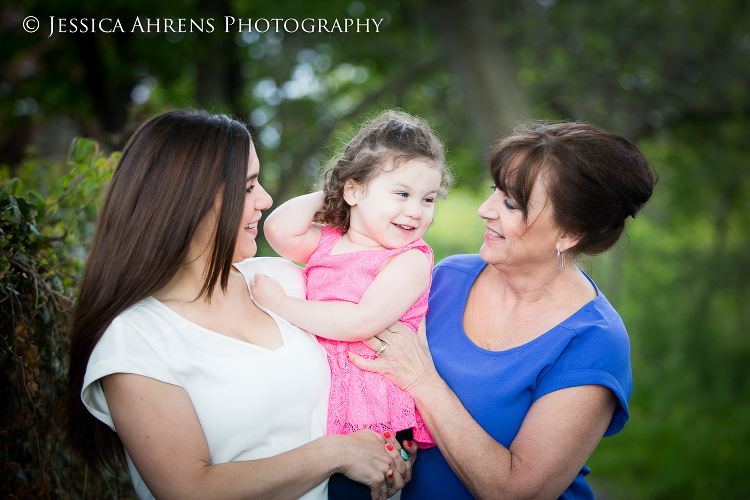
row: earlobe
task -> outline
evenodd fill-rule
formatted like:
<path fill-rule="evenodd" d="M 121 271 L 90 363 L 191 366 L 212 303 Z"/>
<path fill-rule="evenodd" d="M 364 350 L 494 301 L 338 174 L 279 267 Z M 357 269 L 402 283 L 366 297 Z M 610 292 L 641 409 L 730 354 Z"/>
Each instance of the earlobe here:
<path fill-rule="evenodd" d="M 351 179 L 346 179 L 343 191 L 343 195 L 344 201 L 349 205 L 354 207 L 357 203 L 357 194 L 359 186 L 356 182 Z"/>
<path fill-rule="evenodd" d="M 582 239 L 583 235 L 564 233 L 560 236 L 556 248 L 560 253 L 562 253 L 572 248 Z"/>

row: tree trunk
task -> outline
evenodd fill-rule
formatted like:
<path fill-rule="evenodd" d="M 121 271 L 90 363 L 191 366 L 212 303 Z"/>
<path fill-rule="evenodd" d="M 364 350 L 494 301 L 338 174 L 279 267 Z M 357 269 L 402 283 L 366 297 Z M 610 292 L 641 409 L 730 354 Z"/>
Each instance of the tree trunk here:
<path fill-rule="evenodd" d="M 243 82 L 240 70 L 241 62 L 237 56 L 237 47 L 234 41 L 234 37 L 226 36 L 203 36 L 202 43 L 207 48 L 198 64 L 196 99 L 199 105 L 203 107 L 211 107 L 218 106 L 217 112 L 222 109 L 237 117 L 246 114 L 239 104 L 239 99 Z M 221 19 L 231 14 L 229 0 L 199 0 L 198 11 L 206 14 L 206 16 Z"/>
<path fill-rule="evenodd" d="M 450 66 L 459 79 L 461 89 L 469 105 L 476 125 L 482 135 L 482 156 L 486 153 L 486 148 L 500 137 L 511 132 L 517 124 L 532 118 L 531 107 L 516 78 L 516 69 L 511 57 L 496 35 L 498 24 L 492 21 L 487 0 L 466 0 L 458 3 L 453 0 L 433 0 L 430 4 L 430 11 Z"/>
<path fill-rule="evenodd" d="M 81 61 L 85 67 L 86 75 L 86 84 L 92 100 L 93 107 L 104 130 L 110 132 L 118 133 L 122 132 L 126 122 L 127 114 L 127 107 L 130 97 L 130 90 L 135 86 L 135 78 L 123 79 L 114 79 L 108 72 L 104 60 L 104 55 L 98 38 L 93 36 L 78 35 L 71 36 L 79 51 Z M 126 52 L 125 35 L 115 33 L 117 55 L 118 64 L 128 65 L 132 63 Z"/>

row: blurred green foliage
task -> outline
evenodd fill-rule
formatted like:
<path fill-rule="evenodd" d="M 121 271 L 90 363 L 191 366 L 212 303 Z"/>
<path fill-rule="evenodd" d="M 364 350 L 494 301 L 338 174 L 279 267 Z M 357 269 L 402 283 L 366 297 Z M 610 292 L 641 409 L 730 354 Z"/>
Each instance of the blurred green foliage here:
<path fill-rule="evenodd" d="M 661 176 L 654 198 L 630 227 L 628 237 L 606 255 L 588 260 L 583 264 L 621 314 L 631 335 L 634 382 L 630 422 L 620 434 L 603 440 L 589 462 L 598 497 L 616 499 L 750 498 L 750 428 L 750 379 L 747 368 L 750 357 L 750 206 L 750 3 L 725 0 L 613 0 L 608 2 L 537 0 L 466 0 L 466 8 L 488 7 L 498 42 L 513 56 L 515 67 L 509 69 L 533 105 L 534 118 L 586 120 L 635 140 Z M 7 30 L 0 31 L 0 46 L 5 51 L 0 84 L 0 165 L 3 177 L 19 177 L 40 196 L 22 196 L 18 183 L 7 190 L 6 214 L 20 217 L 11 230 L 26 229 L 29 241 L 49 257 L 37 261 L 40 278 L 57 273 L 63 289 L 51 288 L 70 299 L 80 267 L 91 231 L 97 197 L 108 168 L 71 172 L 77 162 L 57 161 L 74 134 L 95 138 L 106 151 L 118 150 L 140 121 L 163 109 L 193 106 L 228 112 L 248 120 L 262 164 L 261 179 L 277 204 L 312 188 L 327 160 L 364 116 L 393 105 L 426 118 L 447 143 L 449 160 L 458 177 L 457 188 L 439 205 L 435 222 L 425 238 L 435 249 L 436 260 L 455 253 L 478 251 L 484 227 L 475 210 L 488 193 L 485 160 L 489 145 L 481 142 L 482 135 L 448 47 L 453 33 L 439 33 L 432 14 L 442 3 L 419 0 L 291 1 L 273 5 L 242 0 L 153 2 L 138 0 L 109 2 L 106 9 L 92 0 L 23 0 L 0 9 Z M 215 33 L 73 34 L 24 33 L 19 26 L 25 15 L 36 15 L 46 24 L 48 17 L 111 17 L 131 24 L 136 15 L 144 18 L 322 18 L 363 17 L 384 19 L 380 33 L 224 33 L 222 25 Z M 3 359 L 2 364 L 15 363 L 12 407 L 27 417 L 58 392 L 38 383 L 48 399 L 21 397 L 27 357 Z M 36 440 L 2 436 L 4 463 L 33 463 Z M 76 468 L 73 478 L 61 480 L 64 490 L 80 496 L 84 479 Z M 34 327 L 33 342 L 62 336 L 46 323 Z M 117 489 L 89 479 L 89 493 L 104 496 Z M 2 279 L 15 286 L 26 279 L 10 266 Z M 62 339 L 48 349 L 45 360 L 61 359 Z M 29 489 L 38 475 L 29 464 L 24 473 Z M 45 306 L 60 326 L 64 311 Z M 485 92 L 493 96 L 504 90 L 487 81 Z M 17 472 L 5 484 L 20 485 Z M 261 255 L 272 252 L 261 244 Z"/>
<path fill-rule="evenodd" d="M 19 178 L 4 178 L 0 188 L 0 329 L 3 333 L 0 348 L 0 450 L 3 470 L 0 492 L 10 498 L 61 498 L 71 491 L 82 491 L 89 480 L 91 491 L 102 490 L 102 478 L 87 475 L 86 466 L 62 446 L 60 407 L 65 388 L 68 343 L 66 327 L 100 199 L 119 157 L 117 153 L 106 157 L 98 153 L 97 142 L 78 138 L 71 145 L 66 175 L 54 181 L 52 192 L 46 197 L 25 189 Z M 23 163 L 23 171 L 34 171 L 41 166 L 32 158 Z"/>
<path fill-rule="evenodd" d="M 632 337 L 634 384 L 630 422 L 621 434 L 604 440 L 591 459 L 592 464 L 601 461 L 600 469 L 621 492 L 612 498 L 747 498 L 750 494 L 750 482 L 743 471 L 750 469 L 750 430 L 746 424 L 750 415 L 750 387 L 747 368 L 750 362 L 750 308 L 750 254 L 746 251 L 750 236 L 750 183 L 747 158 L 747 119 L 728 121 L 712 132 L 712 141 L 704 141 L 693 127 L 676 127 L 673 136 L 641 141 L 641 146 L 662 176 L 657 196 L 635 223 L 624 246 L 592 264 L 606 294 L 610 294 Z"/>

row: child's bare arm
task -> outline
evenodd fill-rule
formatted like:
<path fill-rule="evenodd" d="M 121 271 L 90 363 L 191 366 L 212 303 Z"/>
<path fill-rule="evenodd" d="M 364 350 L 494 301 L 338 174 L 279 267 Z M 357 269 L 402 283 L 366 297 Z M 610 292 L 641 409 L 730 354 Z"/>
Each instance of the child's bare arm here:
<path fill-rule="evenodd" d="M 390 259 L 366 291 L 359 304 L 341 301 L 308 301 L 286 296 L 280 286 L 271 278 L 257 274 L 251 286 L 253 296 L 259 303 L 293 324 L 321 337 L 336 340 L 357 341 L 369 338 L 379 333 L 402 317 L 405 313 L 428 287 L 430 279 L 430 265 L 426 256 L 419 249 L 411 249 Z"/>
<path fill-rule="evenodd" d="M 278 207 L 267 217 L 263 228 L 266 239 L 274 250 L 283 257 L 293 261 L 305 264 L 318 245 L 321 236 L 322 226 L 313 222 L 316 212 L 320 210 L 324 199 L 323 191 L 319 191 L 293 198 Z"/>

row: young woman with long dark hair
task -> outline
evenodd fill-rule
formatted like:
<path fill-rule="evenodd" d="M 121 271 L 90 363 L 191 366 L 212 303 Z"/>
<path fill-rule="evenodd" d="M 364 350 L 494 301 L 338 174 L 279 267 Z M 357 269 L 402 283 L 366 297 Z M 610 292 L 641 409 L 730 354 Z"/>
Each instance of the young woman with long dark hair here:
<path fill-rule="evenodd" d="M 398 443 L 370 430 L 346 436 L 325 436 L 329 374 L 325 353 L 312 336 L 255 304 L 247 285 L 256 272 L 276 278 L 290 295 L 305 297 L 303 270 L 283 259 L 254 258 L 261 210 L 271 207 L 271 199 L 259 183 L 260 166 L 247 129 L 240 123 L 225 116 L 191 111 L 171 111 L 150 119 L 135 132 L 126 145 L 106 195 L 81 284 L 71 332 L 71 350 L 65 428 L 69 444 L 95 469 L 112 466 L 125 457 L 139 498 L 325 498 L 327 477 L 338 472 L 368 485 L 374 499 L 390 496 L 403 486 L 402 474 L 408 474 Z"/>

